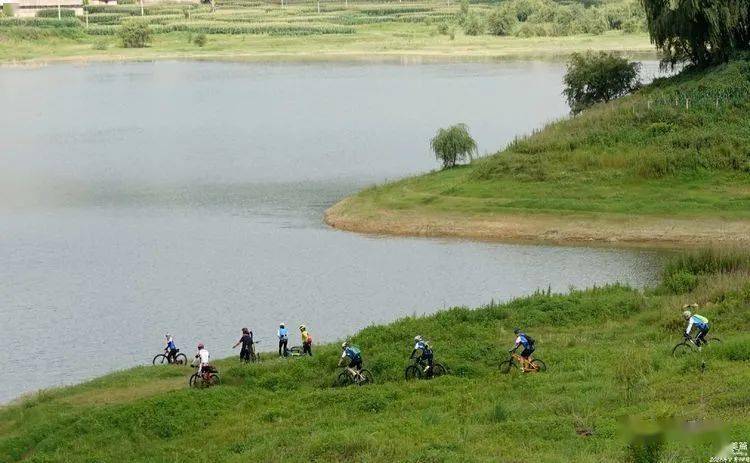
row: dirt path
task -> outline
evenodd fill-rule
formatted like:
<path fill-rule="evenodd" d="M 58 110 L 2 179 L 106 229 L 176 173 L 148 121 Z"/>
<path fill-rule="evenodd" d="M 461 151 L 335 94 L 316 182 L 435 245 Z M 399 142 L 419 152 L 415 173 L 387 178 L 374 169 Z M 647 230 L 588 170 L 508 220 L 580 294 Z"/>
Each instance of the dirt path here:
<path fill-rule="evenodd" d="M 343 230 L 364 233 L 432 237 L 452 237 L 501 241 L 543 242 L 566 244 L 596 244 L 633 247 L 691 247 L 713 245 L 750 245 L 750 221 L 724 221 L 713 219 L 686 219 L 609 215 L 572 215 L 558 216 L 538 214 L 522 215 L 488 215 L 467 217 L 450 215 L 421 215 L 410 212 L 379 210 L 366 215 L 353 212 L 350 206 L 351 198 L 346 198 L 326 211 L 324 221 L 332 227 Z"/>

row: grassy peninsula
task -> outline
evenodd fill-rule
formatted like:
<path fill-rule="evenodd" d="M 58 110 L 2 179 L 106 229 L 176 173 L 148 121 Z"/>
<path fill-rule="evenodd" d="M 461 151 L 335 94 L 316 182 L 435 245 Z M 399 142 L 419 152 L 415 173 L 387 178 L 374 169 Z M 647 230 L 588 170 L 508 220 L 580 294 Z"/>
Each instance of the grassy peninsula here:
<path fill-rule="evenodd" d="M 187 367 L 142 367 L 120 372 L 78 386 L 45 391 L 0 410 L 0 462 L 148 462 L 285 461 L 350 462 L 400 461 L 409 462 L 625 462 L 706 462 L 728 442 L 745 441 L 750 433 L 750 404 L 746 390 L 750 375 L 750 338 L 745 329 L 750 321 L 750 257 L 706 252 L 679 258 L 666 267 L 662 284 L 644 292 L 616 285 L 558 294 L 540 293 L 501 305 L 491 304 L 474 310 L 455 308 L 425 317 L 408 317 L 387 325 L 366 327 L 351 339 L 363 348 L 365 365 L 374 372 L 378 383 L 364 387 L 332 388 L 339 345 L 316 346 L 314 358 L 276 359 L 241 367 L 234 358 L 218 362 L 225 384 L 202 391 L 187 388 Z M 695 301 L 703 305 L 699 312 L 712 320 L 712 334 L 724 339 L 723 344 L 680 360 L 671 357 L 670 348 L 682 338 L 681 305 Z M 531 375 L 501 375 L 497 367 L 513 338 L 512 328 L 520 324 L 538 339 L 537 355 L 548 363 L 547 373 Z M 415 333 L 432 339 L 437 359 L 450 367 L 452 375 L 428 381 L 406 382 L 401 378 Z"/>
<path fill-rule="evenodd" d="M 85 7 L 86 16 L 76 18 L 70 9 L 59 20 L 57 9 L 41 10 L 36 18 L 0 17 L 0 63 L 65 61 L 200 58 L 243 60 L 295 60 L 421 57 L 438 59 L 566 56 L 572 52 L 592 49 L 654 53 L 646 33 L 645 12 L 634 0 L 613 0 L 587 7 L 578 2 L 562 4 L 549 0 L 511 0 L 500 7 L 488 2 L 466 3 L 430 0 L 417 2 L 328 1 L 324 2 L 265 2 L 241 0 L 217 0 L 213 9 L 207 5 L 165 2 L 147 5 L 142 12 L 138 4 L 90 5 Z M 118 35 L 125 22 L 144 24 L 150 29 L 151 41 L 143 48 L 124 48 Z"/>
<path fill-rule="evenodd" d="M 461 167 L 443 170 L 367 189 L 328 210 L 326 221 L 337 228 L 364 232 L 563 242 L 594 242 L 639 245 L 700 245 L 708 243 L 750 243 L 750 62 L 736 61 L 706 70 L 690 70 L 670 78 L 658 80 L 627 97 L 596 106 L 575 117 L 556 122 L 530 135 L 513 141 L 504 150 Z"/>

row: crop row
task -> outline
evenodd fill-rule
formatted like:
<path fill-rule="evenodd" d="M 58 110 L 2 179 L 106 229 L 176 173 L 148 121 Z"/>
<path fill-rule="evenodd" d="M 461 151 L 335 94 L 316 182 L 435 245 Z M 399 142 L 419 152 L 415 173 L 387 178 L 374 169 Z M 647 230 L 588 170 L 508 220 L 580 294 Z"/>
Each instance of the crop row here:
<path fill-rule="evenodd" d="M 77 27 L 82 24 L 75 18 L 63 18 L 63 19 L 39 17 L 21 18 L 11 17 L 9 18 L 0 18 L 0 28 L 7 27 L 23 26 L 47 28 L 62 28 Z"/>
<path fill-rule="evenodd" d="M 238 35 L 243 34 L 257 34 L 283 36 L 292 36 L 326 34 L 348 34 L 355 33 L 354 28 L 330 24 L 301 24 L 279 23 L 232 23 L 204 22 L 183 22 L 149 26 L 153 33 L 184 32 L 214 34 Z M 93 35 L 115 35 L 120 27 L 112 25 L 94 25 L 86 29 L 87 33 Z"/>

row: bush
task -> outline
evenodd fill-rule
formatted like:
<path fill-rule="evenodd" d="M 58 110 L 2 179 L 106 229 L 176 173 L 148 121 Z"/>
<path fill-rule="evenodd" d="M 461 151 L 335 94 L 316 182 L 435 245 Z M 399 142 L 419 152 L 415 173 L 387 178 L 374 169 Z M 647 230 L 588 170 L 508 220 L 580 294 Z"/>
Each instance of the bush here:
<path fill-rule="evenodd" d="M 450 27 L 448 23 L 446 22 L 442 22 L 438 24 L 437 29 L 438 33 L 442 35 L 446 35 L 449 33 Z"/>
<path fill-rule="evenodd" d="M 681 271 L 667 275 L 664 279 L 663 284 L 668 291 L 674 294 L 682 294 L 690 292 L 697 287 L 698 282 L 698 278 L 695 274 L 685 271 Z"/>
<path fill-rule="evenodd" d="M 119 35 L 121 42 L 123 48 L 144 48 L 150 43 L 151 37 L 151 31 L 148 25 L 131 21 L 126 21 L 120 26 Z"/>
<path fill-rule="evenodd" d="M 477 153 L 477 144 L 469 134 L 468 127 L 464 124 L 460 123 L 444 129 L 440 128 L 430 142 L 431 148 L 438 160 L 442 161 L 444 168 L 454 167 L 458 163 L 472 158 L 472 155 Z"/>
<path fill-rule="evenodd" d="M 607 102 L 630 92 L 640 85 L 639 74 L 641 63 L 631 62 L 613 53 L 602 52 L 594 53 L 589 52 L 585 54 L 575 53 L 571 55 L 564 78 L 565 88 L 563 92 L 574 115 L 599 102 Z"/>
<path fill-rule="evenodd" d="M 487 30 L 489 34 L 499 36 L 511 35 L 517 22 L 515 15 L 508 11 L 502 8 L 496 8 L 488 15 L 487 22 Z"/>
<path fill-rule="evenodd" d="M 36 17 L 43 18 L 58 18 L 58 10 L 55 8 L 50 8 L 46 9 L 42 9 L 36 12 Z M 75 17 L 75 11 L 72 9 L 61 9 L 59 13 L 61 17 Z"/>
<path fill-rule="evenodd" d="M 108 44 L 106 40 L 102 39 L 100 39 L 95 41 L 93 45 L 93 49 L 98 50 L 105 50 L 108 48 Z"/>
<path fill-rule="evenodd" d="M 470 14 L 466 19 L 464 25 L 464 31 L 466 35 L 475 36 L 482 34 L 484 31 L 484 23 L 481 17 L 476 14 Z"/>
<path fill-rule="evenodd" d="M 198 33 L 193 39 L 193 43 L 199 47 L 202 47 L 206 45 L 207 41 L 207 37 L 205 33 Z"/>

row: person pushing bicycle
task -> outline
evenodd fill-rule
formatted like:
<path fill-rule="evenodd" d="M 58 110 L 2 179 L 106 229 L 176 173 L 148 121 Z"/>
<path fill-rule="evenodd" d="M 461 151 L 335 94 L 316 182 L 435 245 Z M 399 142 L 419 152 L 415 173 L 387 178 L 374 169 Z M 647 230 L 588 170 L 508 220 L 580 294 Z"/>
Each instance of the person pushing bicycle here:
<path fill-rule="evenodd" d="M 523 371 L 526 371 L 530 369 L 531 354 L 535 351 L 535 340 L 530 336 L 525 333 L 519 328 L 515 327 L 514 332 L 516 336 L 514 348 L 510 349 L 508 353 L 515 353 L 520 346 L 524 346 L 520 355 L 523 363 L 522 366 Z"/>
<path fill-rule="evenodd" d="M 197 352 L 195 357 L 198 361 L 197 371 L 198 375 L 202 375 L 205 373 L 210 373 L 216 371 L 210 364 L 210 355 L 203 343 L 198 343 L 197 348 Z"/>
<path fill-rule="evenodd" d="M 312 337 L 309 333 L 305 325 L 303 323 L 298 327 L 301 333 L 302 345 L 302 355 L 308 354 L 312 357 L 312 352 L 311 348 L 312 344 Z"/>
<path fill-rule="evenodd" d="M 692 313 L 690 309 L 698 309 L 698 303 L 694 303 L 692 304 L 687 304 L 683 306 L 683 317 L 688 323 L 685 333 L 685 338 L 691 340 L 691 332 L 695 327 L 697 332 L 695 339 L 692 341 L 699 347 L 706 342 L 705 337 L 709 331 L 710 327 L 709 321 L 706 317 Z"/>
<path fill-rule="evenodd" d="M 348 342 L 344 342 L 342 345 L 342 354 L 340 360 L 339 358 L 338 366 L 345 366 L 351 372 L 352 376 L 356 376 L 357 372 L 362 370 L 363 366 L 363 361 L 361 351 L 358 347 L 352 345 Z"/>
<path fill-rule="evenodd" d="M 172 336 L 168 332 L 165 336 L 166 340 L 166 344 L 164 350 L 166 356 L 169 363 L 174 363 L 175 361 L 178 350 Z"/>
<path fill-rule="evenodd" d="M 235 348 L 241 344 L 242 346 L 240 352 L 240 359 L 244 361 L 250 361 L 252 356 L 254 355 L 254 344 L 253 333 L 247 328 L 242 328 L 242 335 L 238 342 L 231 348 Z"/>
<path fill-rule="evenodd" d="M 410 360 L 416 358 L 416 361 L 420 363 L 428 363 L 423 372 L 424 373 L 428 373 L 433 367 L 433 360 L 434 356 L 431 347 L 427 341 L 423 339 L 421 335 L 417 335 L 414 339 L 415 345 L 413 350 L 410 356 Z"/>

